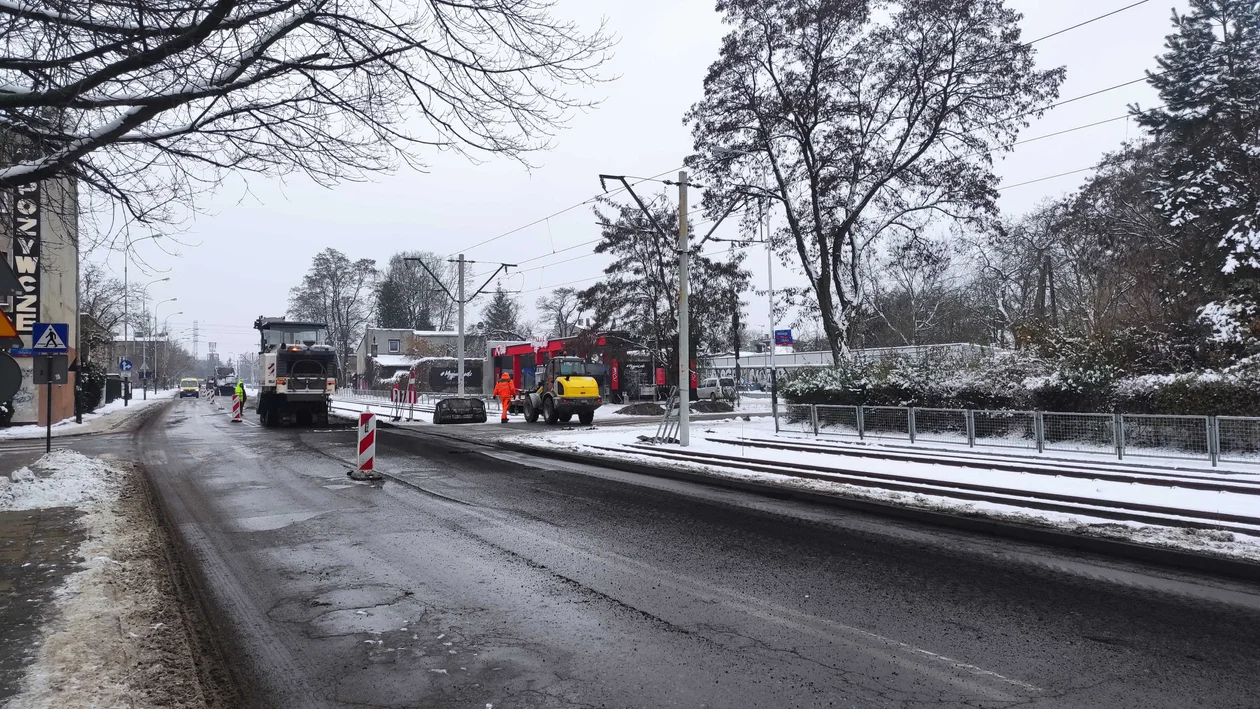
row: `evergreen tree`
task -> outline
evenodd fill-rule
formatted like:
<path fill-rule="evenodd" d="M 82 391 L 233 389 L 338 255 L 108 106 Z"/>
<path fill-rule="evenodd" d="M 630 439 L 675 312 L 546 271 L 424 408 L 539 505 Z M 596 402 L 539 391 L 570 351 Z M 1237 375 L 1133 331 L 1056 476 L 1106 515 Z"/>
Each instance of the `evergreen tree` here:
<path fill-rule="evenodd" d="M 520 306 L 517 300 L 498 284 L 490 301 L 483 311 L 482 331 L 491 339 L 507 338 L 514 339 L 520 335 L 521 326 L 519 322 Z"/>
<path fill-rule="evenodd" d="M 1233 313 L 1250 321 L 1234 334 L 1257 327 L 1253 280 L 1260 274 L 1260 4 L 1254 0 L 1192 0 L 1190 13 L 1172 15 L 1176 32 L 1167 38 L 1168 52 L 1159 59 L 1160 72 L 1151 74 L 1149 81 L 1159 92 L 1164 107 L 1136 114 L 1138 122 L 1152 130 L 1162 150 L 1162 168 L 1156 182 L 1158 208 L 1169 225 L 1192 244 L 1191 257 L 1184 265 L 1187 294 L 1192 297 L 1204 292 L 1212 301 L 1204 312 L 1215 314 L 1209 319 L 1220 334 L 1223 313 Z"/>
<path fill-rule="evenodd" d="M 396 280 L 387 278 L 378 284 L 376 295 L 377 325 L 383 328 L 392 328 L 403 329 L 412 328 L 416 326 L 410 319 L 399 284 Z"/>

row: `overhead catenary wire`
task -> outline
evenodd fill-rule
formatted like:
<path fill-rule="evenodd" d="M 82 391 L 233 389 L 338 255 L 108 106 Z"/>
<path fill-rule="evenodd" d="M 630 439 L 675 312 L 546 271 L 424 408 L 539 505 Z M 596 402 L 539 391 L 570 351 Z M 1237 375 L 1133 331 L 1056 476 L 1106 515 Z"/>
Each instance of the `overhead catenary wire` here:
<path fill-rule="evenodd" d="M 1091 171 L 1097 168 L 1093 166 L 1078 169 L 1029 180 L 1007 185 L 1001 185 L 996 188 L 997 192 L 1013 188 L 1041 182 L 1075 174 Z"/>
<path fill-rule="evenodd" d="M 1051 33 L 1023 43 L 1028 46 L 1038 43 L 1088 25 L 1145 4 L 1151 0 L 1138 0 L 1138 1 L 1117 9 L 1070 26 Z"/>
<path fill-rule="evenodd" d="M 447 255 L 447 258 L 462 252 L 466 252 L 493 242 L 538 224 L 546 222 L 551 219 L 583 206 L 591 204 L 608 195 L 621 193 L 626 188 L 619 188 L 607 193 L 602 193 L 583 200 L 577 203 L 541 218 L 498 235 L 455 251 Z M 682 165 L 662 172 L 648 179 L 654 179 L 678 170 L 682 169 Z"/>

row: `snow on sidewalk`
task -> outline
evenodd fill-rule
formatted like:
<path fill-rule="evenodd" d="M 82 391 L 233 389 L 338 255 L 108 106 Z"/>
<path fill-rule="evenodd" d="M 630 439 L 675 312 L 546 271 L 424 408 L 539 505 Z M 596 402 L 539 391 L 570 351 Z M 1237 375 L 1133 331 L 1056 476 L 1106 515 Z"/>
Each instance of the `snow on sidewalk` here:
<path fill-rule="evenodd" d="M 20 693 L 10 699 L 10 709 L 86 709 L 94 707 L 206 707 L 207 703 L 201 689 L 178 602 L 167 565 L 165 541 L 139 481 L 139 472 L 128 465 L 89 458 L 71 450 L 54 452 L 0 480 L 0 511 L 9 512 L 71 506 L 83 514 L 74 524 L 82 524 L 87 539 L 78 548 L 79 569 L 65 578 L 55 593 L 36 647 L 28 650 L 33 660 L 26 670 Z"/>
<path fill-rule="evenodd" d="M 638 436 L 655 434 L 655 426 L 557 430 L 513 439 L 515 443 L 536 446 L 558 446 L 588 455 L 632 460 L 653 465 L 664 465 L 724 477 L 811 490 L 971 516 L 988 516 L 1091 534 L 1260 560 L 1260 537 L 1214 530 L 1185 529 L 1020 507 L 1018 499 L 1006 504 L 961 500 L 947 495 L 912 494 L 839 482 L 822 481 L 739 468 L 736 461 L 715 465 L 682 461 L 665 461 L 639 453 L 627 445 L 639 443 Z M 707 441 L 705 436 L 774 438 L 773 420 L 705 422 L 692 426 L 690 451 L 741 457 L 758 464 L 799 463 L 842 469 L 844 474 L 886 473 L 919 478 L 926 484 L 934 482 L 964 482 L 1009 488 L 1010 494 L 1047 492 L 1091 498 L 1101 506 L 1110 501 L 1139 503 L 1210 512 L 1222 512 L 1252 516 L 1260 515 L 1260 496 L 1013 472 L 935 463 L 908 462 L 804 452 L 761 449 Z M 678 446 L 662 446 L 662 451 L 679 450 Z M 614 452 L 598 447 L 622 449 Z"/>
<path fill-rule="evenodd" d="M 74 435 L 109 430 L 123 424 L 148 407 L 167 401 L 178 395 L 178 390 L 163 390 L 149 396 L 147 400 L 133 398 L 126 407 L 120 398 L 100 407 L 91 413 L 83 414 L 83 423 L 76 423 L 73 417 L 52 424 L 52 436 Z M 46 427 L 34 424 L 21 424 L 0 428 L 0 440 L 34 439 L 43 438 L 46 434 Z"/>

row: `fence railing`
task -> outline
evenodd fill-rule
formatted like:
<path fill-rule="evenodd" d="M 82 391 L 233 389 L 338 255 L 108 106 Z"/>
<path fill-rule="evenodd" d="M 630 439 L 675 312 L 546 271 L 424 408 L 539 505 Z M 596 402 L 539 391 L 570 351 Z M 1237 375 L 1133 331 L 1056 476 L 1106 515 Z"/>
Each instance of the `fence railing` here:
<path fill-rule="evenodd" d="M 1244 417 L 1130 414 L 1110 414 L 869 406 L 783 404 L 776 413 L 776 423 L 820 437 L 829 436 L 875 441 L 1023 449 L 1040 453 L 1048 451 L 1112 456 L 1204 460 L 1215 466 L 1221 461 L 1260 464 L 1260 418 Z"/>

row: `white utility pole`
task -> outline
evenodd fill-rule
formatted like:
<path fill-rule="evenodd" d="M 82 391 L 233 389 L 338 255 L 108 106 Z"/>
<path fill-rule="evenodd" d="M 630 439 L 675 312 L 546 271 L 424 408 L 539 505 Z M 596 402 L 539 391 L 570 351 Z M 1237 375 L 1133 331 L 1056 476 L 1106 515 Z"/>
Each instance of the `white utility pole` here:
<path fill-rule="evenodd" d="M 124 252 L 124 330 L 123 334 L 124 342 L 124 359 L 130 360 L 130 352 L 131 348 L 128 336 L 129 306 L 129 279 L 128 275 L 129 253 L 129 237 L 126 238 Z M 131 371 L 122 372 L 124 408 L 129 405 L 130 393 L 130 383 Z"/>
<path fill-rule="evenodd" d="M 679 441 L 681 446 L 685 447 L 689 445 L 689 397 L 690 373 L 689 350 L 689 315 L 688 292 L 689 257 L 687 183 L 687 171 L 679 171 L 678 179 L 679 193 L 679 225 L 678 244 L 679 266 L 679 301 L 678 305 L 679 331 L 679 343 L 678 347 L 679 367 L 678 399 L 679 409 Z"/>
<path fill-rule="evenodd" d="M 458 316 L 457 359 L 458 395 L 462 397 L 465 393 L 465 384 L 464 377 L 465 365 L 464 361 L 465 351 L 465 260 L 464 254 L 458 254 Z"/>
<path fill-rule="evenodd" d="M 775 340 L 774 292 L 772 275 L 773 267 L 773 255 L 768 212 L 761 215 L 764 220 L 763 224 L 759 224 L 759 229 L 764 228 L 764 237 L 767 253 L 767 269 L 770 340 L 769 360 L 772 407 L 772 415 L 775 420 L 776 431 L 778 430 L 777 407 L 777 372 L 775 356 L 777 346 Z"/>

